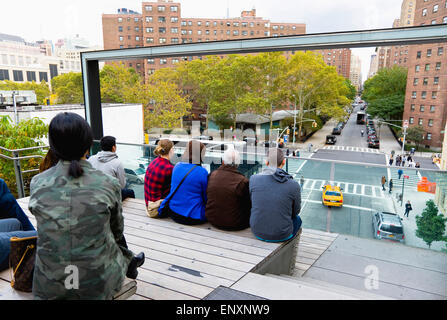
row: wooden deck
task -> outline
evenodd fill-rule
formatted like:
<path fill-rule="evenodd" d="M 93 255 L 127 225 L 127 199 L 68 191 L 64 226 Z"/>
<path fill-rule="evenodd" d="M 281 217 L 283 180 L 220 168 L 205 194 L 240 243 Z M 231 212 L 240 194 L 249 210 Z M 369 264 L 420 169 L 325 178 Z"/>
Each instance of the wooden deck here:
<path fill-rule="evenodd" d="M 227 232 L 216 229 L 209 224 L 198 226 L 186 226 L 175 223 L 169 219 L 151 219 L 146 214 L 144 200 L 131 199 L 125 201 L 123 205 L 123 213 L 125 225 L 124 233 L 129 247 L 135 253 L 143 251 L 146 256 L 145 264 L 139 269 L 137 294 L 130 299 L 179 300 L 195 300 L 202 299 L 219 286 L 230 287 L 253 269 L 260 263 L 278 251 L 282 244 L 261 242 L 255 238 L 249 229 L 236 232 Z M 332 243 L 338 235 L 308 229 L 304 229 L 301 237 L 296 264 L 297 270 L 295 275 L 300 276 L 307 270 Z M 0 273 L 0 294 L 9 285 L 9 272 Z M 35 220 L 28 210 L 28 198 L 17 200 L 21 206 L 30 218 L 31 222 L 35 225 Z"/>

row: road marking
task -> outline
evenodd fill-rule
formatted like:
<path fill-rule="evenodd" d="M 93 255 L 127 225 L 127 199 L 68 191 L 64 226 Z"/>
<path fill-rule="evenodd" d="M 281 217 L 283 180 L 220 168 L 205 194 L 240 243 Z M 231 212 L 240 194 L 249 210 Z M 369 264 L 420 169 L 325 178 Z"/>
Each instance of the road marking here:
<path fill-rule="evenodd" d="M 307 160 L 305 160 L 301 165 L 296 172 L 296 174 L 298 174 L 306 163 L 307 163 Z"/>
<path fill-rule="evenodd" d="M 343 208 L 344 207 L 352 209 L 360 210 L 365 211 L 375 212 L 376 210 L 369 208 L 364 207 L 360 207 L 356 206 L 343 204 Z M 313 200 L 305 199 L 307 200 L 302 200 L 302 202 L 316 203 L 321 204 L 321 201 Z M 330 207 L 327 208 L 330 209 Z"/>

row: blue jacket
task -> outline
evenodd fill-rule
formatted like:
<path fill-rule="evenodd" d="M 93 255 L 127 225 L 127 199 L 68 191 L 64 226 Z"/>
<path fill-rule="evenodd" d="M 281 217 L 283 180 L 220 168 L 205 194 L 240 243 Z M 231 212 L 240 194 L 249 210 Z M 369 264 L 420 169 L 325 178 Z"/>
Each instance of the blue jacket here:
<path fill-rule="evenodd" d="M 180 215 L 194 219 L 206 221 L 205 214 L 205 210 L 207 199 L 206 190 L 207 192 L 208 174 L 207 170 L 201 167 L 197 167 L 191 172 L 174 195 L 169 204 L 171 210 Z M 169 194 L 160 206 L 159 213 L 161 213 L 167 201 L 188 172 L 192 168 L 197 165 L 181 162 L 174 167 L 172 175 L 171 185 L 171 189 Z"/>
<path fill-rule="evenodd" d="M 293 236 L 293 219 L 300 213 L 301 207 L 301 194 L 298 182 L 293 179 L 293 177 L 283 170 L 278 168 L 267 167 L 262 173 L 255 175 L 250 178 L 249 187 L 252 205 L 250 221 L 251 230 L 256 237 L 262 240 L 273 241 L 285 241 Z"/>

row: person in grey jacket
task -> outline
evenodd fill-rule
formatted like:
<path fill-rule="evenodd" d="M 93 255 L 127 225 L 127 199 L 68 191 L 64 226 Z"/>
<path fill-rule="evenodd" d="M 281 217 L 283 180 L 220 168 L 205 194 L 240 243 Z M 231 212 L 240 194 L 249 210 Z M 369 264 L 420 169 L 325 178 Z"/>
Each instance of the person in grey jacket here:
<path fill-rule="evenodd" d="M 116 139 L 111 136 L 105 136 L 100 140 L 101 151 L 97 154 L 89 158 L 88 160 L 93 167 L 98 170 L 102 171 L 102 172 L 118 179 L 121 187 L 122 196 L 122 200 L 129 198 L 135 198 L 134 190 L 130 189 L 126 189 L 126 180 L 124 168 L 116 153 Z"/>
<path fill-rule="evenodd" d="M 283 153 L 280 149 L 272 148 L 268 152 L 268 156 L 266 162 L 267 168 L 261 173 L 251 177 L 249 183 L 249 188 L 252 205 L 250 220 L 251 229 L 254 235 L 260 240 L 270 242 L 281 242 L 286 241 L 294 237 L 300 229 L 302 222 L 299 216 L 301 205 L 301 194 L 298 182 L 294 180 L 292 176 L 282 169 L 286 161 Z"/>

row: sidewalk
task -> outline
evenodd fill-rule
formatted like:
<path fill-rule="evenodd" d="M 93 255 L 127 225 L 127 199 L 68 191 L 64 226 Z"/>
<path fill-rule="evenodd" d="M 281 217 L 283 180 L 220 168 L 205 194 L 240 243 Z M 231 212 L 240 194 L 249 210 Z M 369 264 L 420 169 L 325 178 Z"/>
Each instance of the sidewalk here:
<path fill-rule="evenodd" d="M 403 219 L 402 222 L 404 227 L 405 239 L 405 245 L 427 249 L 428 249 L 427 244 L 420 238 L 416 237 L 416 231 L 417 227 L 416 222 L 416 215 L 421 215 L 426 206 L 426 202 L 429 200 L 434 200 L 434 194 L 419 192 L 405 188 L 402 207 L 400 203 L 396 198 L 396 194 L 401 193 L 401 190 L 397 188 L 392 193 L 392 199 L 395 211 Z M 447 248 L 444 241 L 440 241 L 438 242 L 433 242 L 431 246 L 431 250 L 440 251 Z M 404 217 L 405 205 L 409 199 L 413 209 L 409 214 L 409 217 Z"/>
<path fill-rule="evenodd" d="M 388 155 L 390 155 L 393 150 L 397 153 L 395 154 L 401 154 L 402 147 L 399 144 L 396 140 L 390 129 L 387 125 L 382 125 L 380 129 L 380 151 Z"/>
<path fill-rule="evenodd" d="M 307 151 L 309 144 L 313 144 L 312 150 L 314 151 L 325 146 L 326 142 L 326 136 L 332 134 L 332 131 L 338 122 L 332 118 L 319 130 L 312 135 L 306 142 L 302 143 L 296 143 L 294 144 L 289 142 L 286 147 L 291 150 L 295 149 L 303 150 Z"/>

